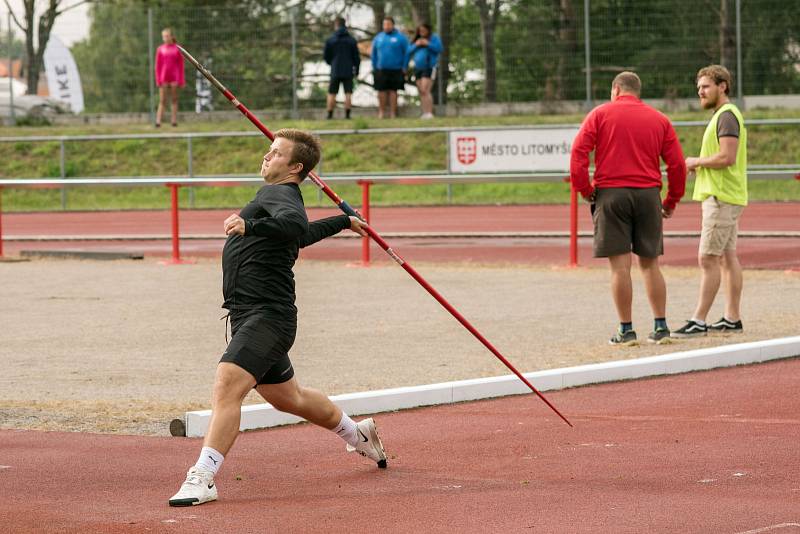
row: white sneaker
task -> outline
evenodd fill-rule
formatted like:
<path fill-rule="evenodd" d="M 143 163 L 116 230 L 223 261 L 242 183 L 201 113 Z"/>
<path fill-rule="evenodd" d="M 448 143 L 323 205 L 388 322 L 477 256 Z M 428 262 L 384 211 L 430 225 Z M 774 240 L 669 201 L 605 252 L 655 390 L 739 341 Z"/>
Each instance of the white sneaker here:
<path fill-rule="evenodd" d="M 217 489 L 213 479 L 214 474 L 210 472 L 193 466 L 187 473 L 186 479 L 179 490 L 169 501 L 169 506 L 187 506 L 198 505 L 207 502 L 217 500 L 218 496 Z"/>
<path fill-rule="evenodd" d="M 434 117 L 435 116 L 431 113 L 423 113 L 420 118 L 424 120 L 433 119 Z"/>
<path fill-rule="evenodd" d="M 356 452 L 361 455 L 369 458 L 376 462 L 379 468 L 387 468 L 387 457 L 380 439 L 373 418 L 368 418 L 357 423 L 358 431 L 359 443 L 354 447 L 348 444 L 346 447 L 347 452 Z"/>

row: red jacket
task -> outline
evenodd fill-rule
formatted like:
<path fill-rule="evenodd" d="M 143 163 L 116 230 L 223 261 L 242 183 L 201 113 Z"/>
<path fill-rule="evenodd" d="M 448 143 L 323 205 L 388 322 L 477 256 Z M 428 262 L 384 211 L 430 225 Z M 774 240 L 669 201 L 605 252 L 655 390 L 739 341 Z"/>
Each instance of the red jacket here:
<path fill-rule="evenodd" d="M 572 147 L 570 173 L 572 188 L 586 198 L 590 197 L 595 188 L 629 187 L 634 188 L 662 187 L 659 156 L 667 163 L 668 192 L 662 206 L 673 210 L 684 194 L 687 170 L 681 147 L 674 129 L 666 116 L 632 95 L 621 95 L 615 101 L 601 105 L 590 112 L 585 119 Z M 589 180 L 589 154 L 595 150 L 595 170 L 593 184 Z"/>

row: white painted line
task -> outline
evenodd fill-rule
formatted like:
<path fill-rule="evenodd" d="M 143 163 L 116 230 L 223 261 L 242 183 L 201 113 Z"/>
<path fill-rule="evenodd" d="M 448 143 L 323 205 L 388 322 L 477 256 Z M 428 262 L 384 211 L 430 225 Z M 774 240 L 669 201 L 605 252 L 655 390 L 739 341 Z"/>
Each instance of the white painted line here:
<path fill-rule="evenodd" d="M 744 531 L 736 534 L 758 534 L 786 528 L 796 527 L 800 528 L 800 523 L 782 523 L 780 524 L 772 525 L 752 530 Z"/>
<path fill-rule="evenodd" d="M 800 356 L 800 336 L 715 347 L 629 360 L 625 360 L 525 373 L 525 377 L 541 392 L 591 384 L 718 368 Z M 330 399 L 350 415 L 371 414 L 402 409 L 530 393 L 529 389 L 514 375 L 499 376 L 426 385 L 370 391 L 334 396 Z M 269 404 L 243 406 L 240 430 L 249 430 L 298 423 L 300 418 L 276 410 Z M 211 410 L 185 412 L 186 437 L 201 437 L 205 435 L 211 416 Z"/>

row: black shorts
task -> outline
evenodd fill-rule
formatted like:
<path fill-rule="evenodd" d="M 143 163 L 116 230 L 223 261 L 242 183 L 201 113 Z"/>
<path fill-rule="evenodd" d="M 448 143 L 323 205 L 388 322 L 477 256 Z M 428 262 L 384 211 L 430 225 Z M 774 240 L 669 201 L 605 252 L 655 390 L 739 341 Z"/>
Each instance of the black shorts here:
<path fill-rule="evenodd" d="M 424 78 L 432 78 L 433 69 L 418 69 L 420 70 L 415 70 L 414 73 L 415 80 L 418 80 Z"/>
<path fill-rule="evenodd" d="M 219 362 L 234 363 L 251 374 L 258 384 L 279 384 L 289 380 L 295 375 L 288 353 L 294 343 L 296 332 L 296 318 L 281 316 L 261 310 L 244 312 L 230 313 L 232 339 Z"/>
<path fill-rule="evenodd" d="M 344 93 L 353 93 L 353 78 L 331 78 L 329 83 L 328 94 L 334 95 L 338 94 L 340 83 L 344 88 Z"/>
<path fill-rule="evenodd" d="M 376 90 L 381 91 L 392 91 L 403 90 L 405 81 L 402 70 L 381 69 L 374 71 L 374 85 Z"/>
<path fill-rule="evenodd" d="M 640 257 L 655 258 L 663 254 L 663 222 L 661 208 L 660 188 L 610 188 L 598 189 L 593 217 L 594 229 L 594 257 L 608 257 L 632 252 Z"/>

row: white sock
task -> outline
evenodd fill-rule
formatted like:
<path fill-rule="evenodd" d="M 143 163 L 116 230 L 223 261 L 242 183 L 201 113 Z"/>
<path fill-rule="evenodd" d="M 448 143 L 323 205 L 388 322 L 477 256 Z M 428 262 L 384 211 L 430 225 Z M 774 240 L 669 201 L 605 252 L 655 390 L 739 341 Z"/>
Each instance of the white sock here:
<path fill-rule="evenodd" d="M 701 326 L 705 326 L 705 321 L 693 318 L 692 321 L 693 321 Z"/>
<path fill-rule="evenodd" d="M 343 411 L 341 420 L 338 426 L 331 430 L 345 441 L 352 446 L 355 446 L 359 441 L 357 433 L 357 424 Z"/>
<path fill-rule="evenodd" d="M 224 456 L 216 450 L 210 447 L 203 447 L 199 457 L 195 465 L 195 467 L 211 472 L 216 475 L 222 464 L 224 459 Z"/>

